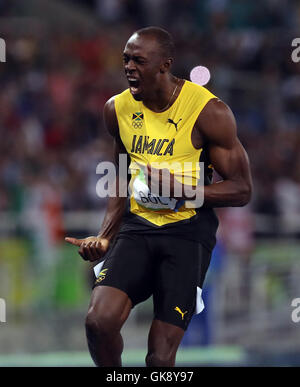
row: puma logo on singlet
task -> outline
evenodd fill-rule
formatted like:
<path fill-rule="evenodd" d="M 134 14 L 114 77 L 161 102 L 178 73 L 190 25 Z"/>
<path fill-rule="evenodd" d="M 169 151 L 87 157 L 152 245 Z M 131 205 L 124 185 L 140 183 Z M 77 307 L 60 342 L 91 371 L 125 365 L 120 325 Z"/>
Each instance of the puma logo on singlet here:
<path fill-rule="evenodd" d="M 177 306 L 173 309 L 176 311 L 181 314 L 182 320 L 184 320 L 184 316 L 187 312 L 188 311 L 182 312 L 181 309 Z"/>
<path fill-rule="evenodd" d="M 183 119 L 181 117 L 177 123 L 175 123 L 172 119 L 168 118 L 168 123 L 170 123 L 174 125 L 177 132 L 179 122 Z"/>

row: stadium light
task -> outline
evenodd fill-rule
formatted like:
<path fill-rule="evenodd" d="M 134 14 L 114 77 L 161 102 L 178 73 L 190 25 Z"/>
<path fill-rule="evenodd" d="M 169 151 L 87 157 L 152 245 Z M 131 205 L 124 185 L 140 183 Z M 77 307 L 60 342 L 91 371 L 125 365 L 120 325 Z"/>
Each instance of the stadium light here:
<path fill-rule="evenodd" d="M 193 68 L 190 73 L 190 80 L 193 82 L 202 86 L 206 85 L 209 81 L 211 77 L 210 72 L 205 66 L 197 66 Z"/>

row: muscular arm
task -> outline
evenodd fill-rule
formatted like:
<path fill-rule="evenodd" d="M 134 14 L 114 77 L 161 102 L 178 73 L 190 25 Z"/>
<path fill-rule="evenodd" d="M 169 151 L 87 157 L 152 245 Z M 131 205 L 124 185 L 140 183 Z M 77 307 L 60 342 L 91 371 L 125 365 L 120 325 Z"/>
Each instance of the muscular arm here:
<path fill-rule="evenodd" d="M 119 192 L 127 192 L 127 175 L 122 178 L 118 175 L 115 182 L 116 186 L 116 197 L 109 197 L 106 213 L 98 236 L 92 236 L 82 239 L 78 239 L 71 237 L 64 238 L 67 242 L 79 247 L 78 253 L 86 260 L 95 261 L 102 258 L 108 249 L 110 242 L 115 236 L 119 228 L 125 207 L 127 195 L 119 196 Z M 114 105 L 114 98 L 112 98 L 105 104 L 104 111 L 104 122 L 107 129 L 114 139 L 114 151 L 116 163 L 118 166 L 119 154 L 126 152 L 119 135 L 119 130 Z"/>
<path fill-rule="evenodd" d="M 237 136 L 236 123 L 233 114 L 227 105 L 217 99 L 212 99 L 206 106 L 200 115 L 196 124 L 209 151 L 210 159 L 214 168 L 223 179 L 222 181 L 204 187 L 204 206 L 211 207 L 244 206 L 250 201 L 252 188 L 252 181 L 248 157 Z"/>
<path fill-rule="evenodd" d="M 126 204 L 126 197 L 120 197 L 118 192 L 127 192 L 127 176 L 122 177 L 117 174 L 116 183 L 116 197 L 109 197 L 105 216 L 98 236 L 110 240 L 114 238 L 119 228 Z M 105 104 L 104 111 L 104 122 L 107 129 L 114 139 L 114 147 L 115 163 L 118 171 L 119 155 L 122 154 L 127 154 L 126 150 L 120 138 L 118 125 L 114 105 L 114 98 L 112 98 Z"/>
<path fill-rule="evenodd" d="M 194 199 L 204 197 L 203 207 L 216 207 L 245 206 L 249 201 L 251 196 L 252 186 L 252 182 L 248 157 L 245 150 L 238 139 L 235 120 L 233 115 L 228 106 L 218 99 L 212 99 L 208 103 L 199 116 L 195 125 L 198 147 L 207 146 L 211 162 L 214 168 L 223 179 L 222 181 L 206 186 L 193 186 L 183 185 L 175 180 L 173 174 L 169 172 L 170 196 L 179 199 L 196 200 Z M 161 195 L 164 184 L 162 177 L 162 170 L 158 170 L 148 165 L 148 186 L 151 181 L 151 191 Z M 175 196 L 176 188 L 179 184 L 180 186 L 177 192 L 181 192 L 180 196 Z"/>

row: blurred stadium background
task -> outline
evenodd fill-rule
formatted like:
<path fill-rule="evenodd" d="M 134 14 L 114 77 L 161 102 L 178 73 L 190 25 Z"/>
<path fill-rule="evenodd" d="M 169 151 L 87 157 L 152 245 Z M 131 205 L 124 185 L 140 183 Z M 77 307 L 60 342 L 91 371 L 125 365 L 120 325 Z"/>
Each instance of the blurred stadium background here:
<path fill-rule="evenodd" d="M 0 63 L 0 295 L 6 302 L 6 323 L 0 322 L 0 366 L 92 365 L 85 341 L 84 324 L 93 276 L 91 264 L 82 261 L 74 248 L 63 242 L 64 235 L 83 237 L 98 232 L 107 200 L 96 197 L 96 167 L 99 162 L 111 158 L 110 140 L 103 128 L 102 109 L 106 99 L 128 87 L 123 76 L 121 54 L 125 43 L 134 30 L 149 25 L 158 25 L 169 30 L 174 36 L 177 46 L 174 74 L 187 79 L 192 68 L 200 64 L 209 68 L 212 77 L 207 87 L 232 107 L 238 123 L 239 136 L 249 154 L 254 180 L 254 198 L 247 207 L 218 210 L 221 221 L 218 240 L 204 291 L 206 308 L 202 315 L 194 318 L 178 354 L 178 365 L 300 366 L 300 325 L 291 320 L 292 299 L 300 297 L 300 63 L 294 63 L 291 58 L 293 38 L 300 37 L 300 2 L 291 0 L 109 0 L 8 0 L 0 0 L 0 37 L 6 41 L 6 63 Z M 152 311 L 150 300 L 134 310 L 123 331 L 125 342 L 124 365 L 143 365 Z"/>

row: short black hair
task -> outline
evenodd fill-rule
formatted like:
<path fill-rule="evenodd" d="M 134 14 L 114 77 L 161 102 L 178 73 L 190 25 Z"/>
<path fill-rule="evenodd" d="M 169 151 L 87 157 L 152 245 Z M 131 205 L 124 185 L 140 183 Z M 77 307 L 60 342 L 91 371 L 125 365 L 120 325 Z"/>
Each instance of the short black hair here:
<path fill-rule="evenodd" d="M 152 26 L 148 26 L 150 27 L 143 28 L 136 31 L 135 34 L 139 35 L 140 36 L 149 36 L 154 37 L 160 46 L 161 47 L 163 56 L 174 58 L 175 54 L 175 46 L 172 35 L 167 31 L 159 27 Z"/>

